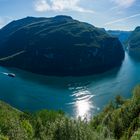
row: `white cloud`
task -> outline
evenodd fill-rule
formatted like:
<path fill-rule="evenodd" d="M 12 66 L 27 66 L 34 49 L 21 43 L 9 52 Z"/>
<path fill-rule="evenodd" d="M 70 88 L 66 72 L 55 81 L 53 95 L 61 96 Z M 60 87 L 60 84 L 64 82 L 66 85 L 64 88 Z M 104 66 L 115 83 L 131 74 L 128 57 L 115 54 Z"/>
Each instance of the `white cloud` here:
<path fill-rule="evenodd" d="M 127 8 L 131 7 L 136 1 L 137 0 L 111 0 L 112 2 L 116 4 L 120 7 Z"/>
<path fill-rule="evenodd" d="M 4 18 L 0 17 L 0 28 L 2 28 L 5 24 L 6 22 Z"/>
<path fill-rule="evenodd" d="M 140 16 L 140 13 L 139 13 L 137 14 L 136 14 L 123 18 L 112 21 L 106 23 L 105 25 L 110 25 L 124 21 L 126 21 L 126 20 L 134 18 Z"/>
<path fill-rule="evenodd" d="M 36 0 L 34 4 L 35 8 L 35 10 L 39 12 L 52 11 L 74 11 L 81 12 L 94 13 L 94 11 L 93 10 L 89 10 L 84 8 L 80 6 L 79 7 L 80 0 Z"/>
<path fill-rule="evenodd" d="M 50 5 L 48 4 L 46 0 L 37 0 L 35 3 L 35 10 L 41 12 L 46 11 L 51 9 Z"/>
<path fill-rule="evenodd" d="M 12 20 L 14 19 L 11 17 L 0 17 L 0 28 L 1 28 L 6 25 L 6 24 Z"/>

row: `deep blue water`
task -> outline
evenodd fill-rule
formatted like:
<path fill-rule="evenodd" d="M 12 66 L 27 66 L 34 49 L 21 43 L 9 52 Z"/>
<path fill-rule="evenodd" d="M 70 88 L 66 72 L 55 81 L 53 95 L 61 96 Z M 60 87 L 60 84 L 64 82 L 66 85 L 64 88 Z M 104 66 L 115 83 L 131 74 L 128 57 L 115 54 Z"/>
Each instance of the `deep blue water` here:
<path fill-rule="evenodd" d="M 0 76 L 0 99 L 9 103 L 13 106 L 25 111 L 36 111 L 42 109 L 52 109 L 57 110 L 61 109 L 71 116 L 76 117 L 80 116 L 82 117 L 87 116 L 88 118 L 102 110 L 105 105 L 117 95 L 121 95 L 127 98 L 132 96 L 131 92 L 134 86 L 140 83 L 140 61 L 133 59 L 126 53 L 125 59 L 121 67 L 112 70 L 103 74 L 98 75 L 94 76 L 78 77 L 77 78 L 71 77 L 51 77 L 38 75 L 23 71 L 15 69 L 8 69 L 0 66 L 0 72 L 12 72 L 16 74 L 16 78 L 11 78 L 1 73 Z"/>

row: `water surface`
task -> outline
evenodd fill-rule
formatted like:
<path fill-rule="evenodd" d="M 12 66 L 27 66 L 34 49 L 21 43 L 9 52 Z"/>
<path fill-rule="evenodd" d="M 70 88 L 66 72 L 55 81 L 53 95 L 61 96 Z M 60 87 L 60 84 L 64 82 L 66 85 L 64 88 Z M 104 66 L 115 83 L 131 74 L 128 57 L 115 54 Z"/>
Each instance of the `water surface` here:
<path fill-rule="evenodd" d="M 132 58 L 126 54 L 125 59 L 121 67 L 112 70 L 103 74 L 91 76 L 81 77 L 51 77 L 38 75 L 23 71 L 15 69 L 8 69 L 0 66 L 0 72 L 12 72 L 16 74 L 16 78 L 11 78 L 1 73 L 0 76 L 0 99 L 9 103 L 13 106 L 25 111 L 36 111 L 42 109 L 51 109 L 58 110 L 60 109 L 64 111 L 69 115 L 75 117 L 82 116 L 80 117 L 85 117 L 85 116 L 89 118 L 97 113 L 102 110 L 105 105 L 117 95 L 121 95 L 128 99 L 131 95 L 131 92 L 134 86 L 140 83 L 140 61 Z"/>

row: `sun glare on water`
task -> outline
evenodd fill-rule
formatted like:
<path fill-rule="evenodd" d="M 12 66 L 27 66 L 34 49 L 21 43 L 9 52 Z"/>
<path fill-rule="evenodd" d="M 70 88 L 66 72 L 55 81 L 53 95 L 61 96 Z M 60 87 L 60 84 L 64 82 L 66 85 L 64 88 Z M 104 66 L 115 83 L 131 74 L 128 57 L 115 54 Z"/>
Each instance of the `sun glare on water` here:
<path fill-rule="evenodd" d="M 92 115 L 91 113 L 91 109 L 92 110 L 96 109 L 96 106 L 93 105 L 93 100 L 91 99 L 95 96 L 89 91 L 84 89 L 80 89 L 80 87 L 78 90 L 74 91 L 73 95 L 71 96 L 73 96 L 75 101 L 72 103 L 75 109 L 75 116 L 78 117 L 76 118 L 81 117 L 81 119 L 87 118 L 85 119 L 90 119 Z"/>

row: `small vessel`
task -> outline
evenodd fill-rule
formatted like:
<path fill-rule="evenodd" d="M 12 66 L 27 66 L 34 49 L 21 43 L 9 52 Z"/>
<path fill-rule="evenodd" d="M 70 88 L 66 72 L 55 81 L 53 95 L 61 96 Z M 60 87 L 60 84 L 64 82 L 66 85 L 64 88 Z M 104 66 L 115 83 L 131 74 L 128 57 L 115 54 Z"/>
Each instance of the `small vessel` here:
<path fill-rule="evenodd" d="M 10 77 L 14 77 L 17 76 L 13 73 L 8 73 L 6 74 Z"/>
<path fill-rule="evenodd" d="M 14 78 L 16 75 L 13 73 L 0 72 L 1 73 L 10 77 Z"/>

